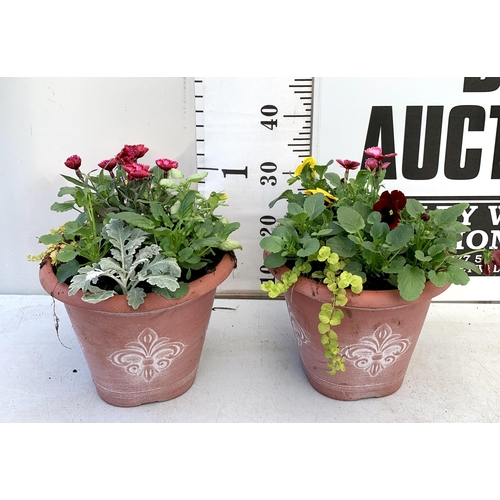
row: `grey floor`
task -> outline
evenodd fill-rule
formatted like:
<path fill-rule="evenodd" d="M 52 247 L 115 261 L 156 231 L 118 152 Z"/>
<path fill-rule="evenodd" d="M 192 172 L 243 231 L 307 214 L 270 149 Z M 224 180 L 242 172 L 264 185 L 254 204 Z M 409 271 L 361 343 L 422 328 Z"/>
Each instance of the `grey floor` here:
<path fill-rule="evenodd" d="M 0 299 L 0 422 L 19 423 L 103 422 L 132 423 L 179 422 L 289 423 L 340 422 L 347 423 L 500 422 L 500 305 L 433 303 L 402 387 L 389 397 L 352 402 L 335 401 L 321 395 L 310 386 L 302 370 L 284 300 L 216 299 L 196 382 L 189 391 L 175 400 L 132 408 L 119 408 L 106 404 L 98 396 L 63 306 L 58 302 L 54 308 L 60 320 L 58 340 L 55 330 L 52 299 L 47 296 L 2 295 Z"/>

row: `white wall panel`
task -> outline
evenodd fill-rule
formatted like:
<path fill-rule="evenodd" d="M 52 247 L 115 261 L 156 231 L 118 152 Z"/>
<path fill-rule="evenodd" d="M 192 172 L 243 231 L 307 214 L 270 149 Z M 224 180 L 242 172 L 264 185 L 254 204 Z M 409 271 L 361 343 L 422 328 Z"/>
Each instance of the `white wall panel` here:
<path fill-rule="evenodd" d="M 0 293 L 20 294 L 41 293 L 36 264 L 26 261 L 26 254 L 39 254 L 45 248 L 37 242 L 37 237 L 48 232 L 51 227 L 58 227 L 69 218 L 67 213 L 54 213 L 48 209 L 57 198 L 58 188 L 66 182 L 58 174 L 70 172 L 63 164 L 67 157 L 77 154 L 83 158 L 82 170 L 86 171 L 96 168 L 99 161 L 112 157 L 125 144 L 143 143 L 150 149 L 143 162 L 152 165 L 159 156 L 177 160 L 185 173 L 196 171 L 194 100 L 194 80 L 188 78 L 0 78 L 0 146 L 2 153 L 0 169 L 0 184 L 2 191 L 0 198 L 1 227 L 0 262 Z"/>

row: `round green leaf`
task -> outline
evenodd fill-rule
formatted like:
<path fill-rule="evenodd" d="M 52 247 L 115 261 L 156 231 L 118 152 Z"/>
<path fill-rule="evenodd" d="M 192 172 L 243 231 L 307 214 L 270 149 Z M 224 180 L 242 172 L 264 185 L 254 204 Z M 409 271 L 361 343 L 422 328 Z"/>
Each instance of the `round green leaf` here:
<path fill-rule="evenodd" d="M 276 236 L 268 236 L 263 238 L 260 242 L 260 246 L 261 248 L 270 252 L 277 253 L 283 250 L 284 246 L 284 243 L 282 239 Z"/>
<path fill-rule="evenodd" d="M 264 266 L 269 269 L 273 269 L 278 268 L 282 266 L 286 263 L 286 258 L 279 254 L 275 253 L 272 253 L 267 256 L 266 257 L 264 261 Z"/>
<path fill-rule="evenodd" d="M 357 211 L 350 207 L 339 207 L 337 214 L 338 222 L 342 227 L 345 230 L 349 233 L 356 233 L 360 231 L 365 227 L 365 223 L 361 215 Z"/>
<path fill-rule="evenodd" d="M 424 271 L 421 269 L 406 265 L 398 275 L 398 288 L 403 299 L 410 301 L 416 300 L 421 294 L 425 286 L 426 277 Z"/>

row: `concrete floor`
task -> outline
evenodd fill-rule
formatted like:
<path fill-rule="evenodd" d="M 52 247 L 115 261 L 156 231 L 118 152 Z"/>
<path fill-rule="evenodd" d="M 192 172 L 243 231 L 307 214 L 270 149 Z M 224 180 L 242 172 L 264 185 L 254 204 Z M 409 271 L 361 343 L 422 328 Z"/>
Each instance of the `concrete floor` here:
<path fill-rule="evenodd" d="M 216 300 L 196 381 L 189 391 L 175 400 L 132 408 L 119 408 L 107 404 L 98 397 L 82 354 L 62 304 L 56 303 L 56 314 L 60 318 L 59 341 L 55 332 L 52 299 L 47 296 L 2 295 L 0 299 L 0 422 L 16 423 L 101 422 L 133 423 L 178 422 L 298 423 L 331 422 L 357 423 L 436 422 L 500 422 L 500 305 L 436 303 L 432 305 L 402 388 L 394 394 L 384 398 L 345 402 L 332 400 L 318 393 L 309 385 L 301 366 L 284 301 L 225 299 Z"/>

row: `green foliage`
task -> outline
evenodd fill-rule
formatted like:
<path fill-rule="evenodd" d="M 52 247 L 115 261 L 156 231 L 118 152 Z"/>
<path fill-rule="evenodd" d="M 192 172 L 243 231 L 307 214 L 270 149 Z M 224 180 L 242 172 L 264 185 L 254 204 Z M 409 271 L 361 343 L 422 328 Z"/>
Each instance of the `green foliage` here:
<path fill-rule="evenodd" d="M 151 168 L 136 162 L 148 150 L 141 145 L 124 147 L 114 159 L 102 163 L 99 173 L 84 174 L 78 169 L 74 170 L 77 178 L 62 176 L 71 185 L 60 188 L 57 196 L 69 198 L 64 201 L 54 203 L 50 209 L 60 212 L 75 210 L 80 215 L 57 230 L 40 237 L 39 241 L 48 247 L 41 255 L 28 258 L 35 260 L 49 256 L 60 281 L 69 281 L 73 276 L 89 293 L 85 300 L 102 300 L 114 294 L 116 290 L 107 288 L 109 282 L 101 279 L 106 293 L 95 292 L 95 280 L 82 280 L 88 273 L 88 268 L 93 268 L 94 276 L 99 272 L 107 272 L 101 276 L 122 282 L 124 278 L 117 275 L 117 269 L 109 268 L 111 258 L 127 268 L 129 262 L 123 260 L 127 255 L 118 256 L 117 241 L 114 228 L 122 227 L 125 233 L 119 235 L 123 244 L 123 235 L 131 231 L 131 239 L 126 240 L 142 258 L 154 248 L 156 254 L 149 256 L 155 268 L 162 262 L 175 261 L 181 270 L 179 285 L 173 288 L 167 284 L 166 278 L 158 279 L 152 275 L 143 280 L 157 293 L 165 297 L 180 297 L 189 291 L 187 283 L 211 269 L 218 261 L 223 253 L 241 249 L 240 243 L 229 238 L 241 225 L 216 214 L 218 208 L 225 205 L 226 194 L 213 192 L 206 198 L 192 185 L 206 178 L 207 173 L 197 173 L 185 178 L 183 173 L 177 169 L 177 163 L 169 160 L 157 160 L 157 165 Z M 136 282 L 131 287 L 118 285 L 119 294 L 127 292 L 130 302 L 136 306 L 142 301 L 142 294 L 138 290 Z M 113 165 L 109 170 L 106 164 L 112 161 Z M 134 247 L 139 240 L 142 247 Z"/>
<path fill-rule="evenodd" d="M 420 296 L 428 280 L 441 288 L 448 283 L 465 284 L 470 280 L 466 269 L 479 273 L 478 267 L 457 256 L 457 243 L 469 229 L 458 220 L 469 205 L 462 203 L 445 209 L 426 210 L 418 200 L 408 199 L 398 191 L 380 193 L 385 175 L 384 157 L 376 159 L 374 168 L 360 170 L 355 177 L 349 178 L 350 169 L 345 168 L 343 177 L 327 170 L 332 161 L 326 165 L 318 166 L 313 158 L 306 158 L 289 181 L 290 186 L 299 181 L 303 189 L 296 193 L 289 188 L 271 202 L 270 206 L 283 199 L 288 202 L 284 217 L 279 219 L 271 234 L 261 239 L 260 246 L 269 253 L 263 264 L 270 269 L 286 265 L 291 269 L 295 280 L 301 275 L 325 283 L 332 293 L 332 302 L 324 305 L 319 317 L 319 329 L 326 354 L 330 359 L 330 373 L 343 369 L 337 337 L 331 327 L 342 320 L 337 308 L 346 304 L 345 289 L 349 288 L 355 293 L 360 293 L 363 287 L 378 288 L 397 288 L 405 300 L 414 301 Z M 286 272 L 280 282 L 263 284 L 262 289 L 274 297 L 288 290 L 293 284 Z"/>

